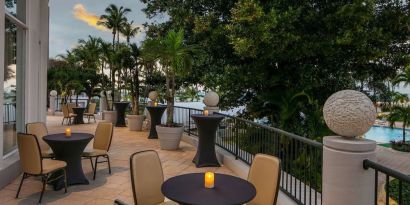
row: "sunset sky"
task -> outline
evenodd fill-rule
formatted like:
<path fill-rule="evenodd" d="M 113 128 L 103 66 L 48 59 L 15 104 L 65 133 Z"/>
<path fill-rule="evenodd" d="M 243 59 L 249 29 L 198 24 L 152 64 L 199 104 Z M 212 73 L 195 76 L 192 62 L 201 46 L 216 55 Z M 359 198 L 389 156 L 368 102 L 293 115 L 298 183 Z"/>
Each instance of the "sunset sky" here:
<path fill-rule="evenodd" d="M 148 21 L 141 9 L 145 6 L 138 0 L 50 0 L 50 57 L 54 57 L 59 54 L 64 54 L 66 50 L 75 47 L 80 38 L 86 39 L 90 35 L 100 37 L 107 41 L 111 41 L 112 37 L 111 31 L 101 26 L 95 25 L 100 15 L 104 14 L 104 10 L 109 4 L 114 3 L 118 6 L 123 6 L 131 9 L 133 11 L 128 14 L 128 20 L 133 20 L 136 27 Z M 142 33 L 132 40 L 135 42 L 139 42 L 144 38 L 144 34 Z M 161 21 L 161 18 L 156 20 Z"/>

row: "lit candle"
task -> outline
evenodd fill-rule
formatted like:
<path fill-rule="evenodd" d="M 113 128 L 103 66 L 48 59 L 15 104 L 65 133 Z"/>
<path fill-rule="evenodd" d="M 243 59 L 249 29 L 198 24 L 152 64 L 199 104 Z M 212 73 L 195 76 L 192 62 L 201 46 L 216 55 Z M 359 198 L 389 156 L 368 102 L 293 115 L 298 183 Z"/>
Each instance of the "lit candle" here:
<path fill-rule="evenodd" d="M 154 104 L 155 107 L 158 106 L 158 102 L 155 101 Z"/>
<path fill-rule="evenodd" d="M 205 116 L 208 116 L 209 115 L 209 111 L 208 110 L 204 110 L 204 112 L 203 112 Z"/>
<path fill-rule="evenodd" d="M 205 188 L 214 188 L 214 173 L 210 172 L 206 172 L 205 175 Z"/>
<path fill-rule="evenodd" d="M 65 132 L 65 136 L 68 137 L 72 136 L 71 135 L 71 128 L 66 128 Z"/>

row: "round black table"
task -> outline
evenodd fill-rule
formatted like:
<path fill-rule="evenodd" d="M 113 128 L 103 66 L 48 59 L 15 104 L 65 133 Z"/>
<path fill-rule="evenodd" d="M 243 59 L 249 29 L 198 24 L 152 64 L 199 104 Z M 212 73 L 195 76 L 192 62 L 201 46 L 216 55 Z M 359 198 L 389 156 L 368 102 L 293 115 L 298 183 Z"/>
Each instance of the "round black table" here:
<path fill-rule="evenodd" d="M 191 173 L 170 178 L 163 183 L 161 190 L 164 195 L 171 200 L 180 204 L 193 205 L 237 205 L 244 204 L 252 200 L 256 195 L 256 190 L 254 186 L 247 181 L 237 177 L 223 174 L 215 174 L 215 181 L 214 188 L 209 189 L 204 187 L 204 173 Z"/>
<path fill-rule="evenodd" d="M 75 119 L 74 117 L 74 122 L 72 123 L 77 124 L 84 124 L 83 118 L 83 114 L 84 114 L 86 108 L 78 107 L 73 107 L 75 108 L 72 108 L 75 115 L 76 113 Z"/>
<path fill-rule="evenodd" d="M 117 112 L 117 117 L 115 125 L 117 127 L 126 127 L 125 117 L 125 113 L 126 109 L 129 105 L 129 102 L 115 102 L 114 105 Z"/>
<path fill-rule="evenodd" d="M 191 117 L 195 122 L 198 129 L 199 140 L 196 154 L 193 160 L 197 167 L 219 167 L 220 165 L 217 159 L 215 151 L 215 145 L 216 131 L 220 122 L 224 117 L 220 115 L 208 115 L 206 116 L 202 114 L 192 114 Z"/>
<path fill-rule="evenodd" d="M 149 139 L 157 139 L 158 137 L 156 129 L 156 126 L 161 124 L 161 119 L 163 114 L 166 109 L 166 106 L 146 106 L 146 108 L 148 111 L 150 115 L 151 119 L 151 125 L 150 132 L 148 138 Z"/>
<path fill-rule="evenodd" d="M 43 139 L 51 148 L 54 154 L 55 159 L 65 161 L 67 164 L 67 185 L 82 184 L 89 184 L 88 180 L 84 174 L 82 167 L 82 154 L 85 148 L 94 136 L 92 134 L 82 133 L 72 133 L 71 137 L 66 137 L 64 132 L 57 134 L 53 134 L 44 136 Z M 64 181 L 61 177 L 60 180 L 56 180 L 53 184 L 56 191 L 64 187 Z M 60 173 L 56 173 L 57 176 Z"/>

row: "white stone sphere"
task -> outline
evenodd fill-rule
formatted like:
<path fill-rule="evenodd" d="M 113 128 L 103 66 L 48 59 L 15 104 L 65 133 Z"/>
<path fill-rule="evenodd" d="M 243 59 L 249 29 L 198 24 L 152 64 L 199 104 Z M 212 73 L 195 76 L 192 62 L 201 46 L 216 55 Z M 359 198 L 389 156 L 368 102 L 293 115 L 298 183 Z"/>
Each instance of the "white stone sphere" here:
<path fill-rule="evenodd" d="M 101 91 L 100 93 L 100 97 L 107 97 L 105 95 L 105 91 Z"/>
<path fill-rule="evenodd" d="M 151 101 L 156 101 L 158 97 L 158 92 L 156 91 L 152 91 L 148 93 L 150 94 L 148 96 L 150 100 L 151 98 Z"/>
<path fill-rule="evenodd" d="M 58 94 L 56 90 L 52 90 L 51 92 L 50 90 L 50 96 L 54 96 L 53 97 L 57 96 L 57 94 Z"/>
<path fill-rule="evenodd" d="M 323 109 L 323 114 L 325 121 L 327 125 L 332 131 L 341 136 L 348 137 L 355 137 L 360 136 L 366 133 L 373 125 L 376 119 L 376 110 L 371 100 L 364 94 L 360 92 L 353 90 L 343 90 L 338 92 L 337 92 L 330 96 L 325 103 Z"/>
<path fill-rule="evenodd" d="M 216 92 L 210 91 L 209 92 L 205 94 L 204 99 L 203 101 L 206 106 L 212 107 L 216 107 L 218 105 L 219 101 L 219 96 Z"/>

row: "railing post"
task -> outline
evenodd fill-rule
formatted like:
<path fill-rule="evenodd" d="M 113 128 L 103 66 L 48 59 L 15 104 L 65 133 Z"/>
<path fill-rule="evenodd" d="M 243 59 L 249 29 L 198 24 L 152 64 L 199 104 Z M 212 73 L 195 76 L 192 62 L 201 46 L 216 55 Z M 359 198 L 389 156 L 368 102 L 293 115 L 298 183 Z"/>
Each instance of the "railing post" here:
<path fill-rule="evenodd" d="M 191 114 L 191 110 L 192 109 L 188 108 L 188 136 L 192 135 L 191 134 L 191 117 L 190 119 Z"/>
<path fill-rule="evenodd" d="M 234 119 L 235 133 L 235 157 L 236 161 L 238 159 L 239 151 L 239 129 L 238 127 L 239 125 L 236 119 Z"/>

